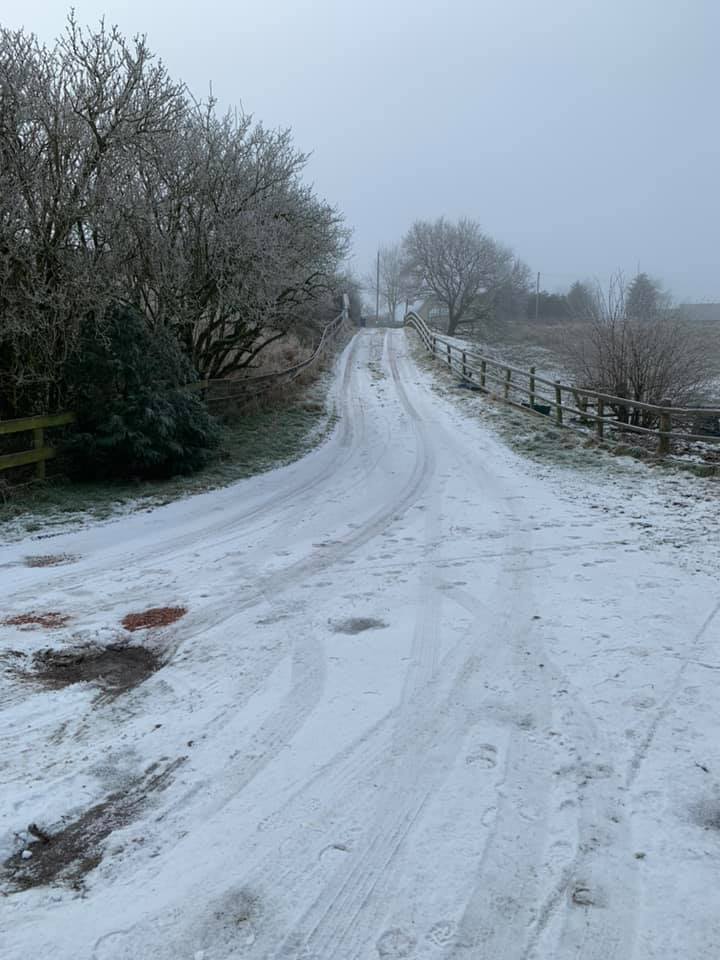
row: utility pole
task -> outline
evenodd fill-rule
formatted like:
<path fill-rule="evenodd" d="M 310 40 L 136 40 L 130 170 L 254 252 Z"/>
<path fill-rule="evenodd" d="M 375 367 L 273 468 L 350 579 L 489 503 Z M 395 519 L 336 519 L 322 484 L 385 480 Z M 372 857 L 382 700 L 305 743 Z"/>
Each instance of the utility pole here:
<path fill-rule="evenodd" d="M 380 249 L 378 248 L 376 266 L 376 325 L 379 325 L 379 312 L 380 290 Z"/>
<path fill-rule="evenodd" d="M 538 271 L 536 282 L 535 310 L 535 322 L 538 323 L 539 313 L 539 303 L 540 281 L 540 274 Z"/>

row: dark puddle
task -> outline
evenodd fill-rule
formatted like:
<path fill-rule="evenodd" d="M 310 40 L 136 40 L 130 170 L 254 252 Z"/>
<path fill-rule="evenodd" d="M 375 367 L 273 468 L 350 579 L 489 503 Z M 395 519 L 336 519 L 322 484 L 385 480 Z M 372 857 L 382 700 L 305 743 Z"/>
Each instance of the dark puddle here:
<path fill-rule="evenodd" d="M 384 628 L 389 625 L 380 619 L 372 618 L 349 618 L 341 621 L 334 621 L 331 625 L 334 632 L 348 634 L 357 634 L 367 630 Z"/>

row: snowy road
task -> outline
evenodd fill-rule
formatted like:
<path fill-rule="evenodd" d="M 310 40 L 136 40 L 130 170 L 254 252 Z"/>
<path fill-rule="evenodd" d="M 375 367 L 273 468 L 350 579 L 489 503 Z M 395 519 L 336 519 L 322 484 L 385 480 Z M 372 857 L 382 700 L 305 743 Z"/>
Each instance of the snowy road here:
<path fill-rule="evenodd" d="M 714 958 L 720 954 L 720 762 L 718 584 L 702 556 L 654 539 L 588 474 L 564 497 L 462 410 L 431 392 L 430 375 L 414 366 L 403 330 L 360 332 L 342 356 L 334 389 L 340 424 L 328 443 L 290 467 L 153 511 L 37 543 L 24 542 L 0 549 L 6 616 L 40 609 L 70 614 L 68 626 L 50 633 L 0 627 L 0 648 L 22 652 L 89 639 L 112 640 L 124 615 L 150 606 L 183 605 L 189 613 L 157 636 L 168 662 L 144 682 L 116 699 L 98 699 L 88 684 L 40 691 L 9 673 L 2 680 L 0 855 L 12 855 L 28 822 L 54 827 L 164 771 L 162 786 L 103 842 L 104 856 L 79 889 L 38 887 L 0 897 L 0 957 L 64 960 L 271 960 L 382 960 Z M 62 566 L 32 569 L 19 562 L 30 553 L 51 552 L 76 558 Z"/>

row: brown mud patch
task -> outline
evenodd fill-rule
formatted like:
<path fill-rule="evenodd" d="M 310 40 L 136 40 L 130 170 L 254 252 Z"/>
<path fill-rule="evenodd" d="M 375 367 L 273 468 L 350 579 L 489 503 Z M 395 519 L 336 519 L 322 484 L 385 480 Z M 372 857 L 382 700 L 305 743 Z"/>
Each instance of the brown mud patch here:
<path fill-rule="evenodd" d="M 49 612 L 41 613 L 32 611 L 27 613 L 8 617 L 0 621 L 0 625 L 5 626 L 11 626 L 24 627 L 28 629 L 32 629 L 36 627 L 41 627 L 47 629 L 58 629 L 66 625 L 71 618 L 70 615 L 57 612 Z"/>
<path fill-rule="evenodd" d="M 133 632 L 142 629 L 158 628 L 172 624 L 184 616 L 187 612 L 186 607 L 159 607 L 149 609 L 143 612 L 127 614 L 122 621 L 122 625 L 126 630 Z"/>
<path fill-rule="evenodd" d="M 70 554 L 52 554 L 48 555 L 32 555 L 24 557 L 24 565 L 31 568 L 36 568 L 49 567 L 63 565 L 75 562 L 80 558 L 76 555 Z"/>
<path fill-rule="evenodd" d="M 389 625 L 380 619 L 365 617 L 364 618 L 358 617 L 333 622 L 331 625 L 334 632 L 353 635 L 368 630 L 385 628 Z"/>
<path fill-rule="evenodd" d="M 41 650 L 33 655 L 30 666 L 24 669 L 15 668 L 15 673 L 25 679 L 39 684 L 48 689 L 58 690 L 77 683 L 95 683 L 108 697 L 116 697 L 139 685 L 160 668 L 164 662 L 160 654 L 143 646 L 124 643 L 113 643 L 105 646 L 91 645 L 60 650 Z"/>
<path fill-rule="evenodd" d="M 181 757 L 161 768 L 159 763 L 153 764 L 143 776 L 130 781 L 122 791 L 118 791 L 91 807 L 74 820 L 48 825 L 31 824 L 18 835 L 22 843 L 22 848 L 7 858 L 0 867 L 0 876 L 8 893 L 49 885 L 65 885 L 81 890 L 85 877 L 101 863 L 106 852 L 105 841 L 114 831 L 127 825 L 138 816 L 154 795 L 165 790 L 170 785 L 174 771 L 185 761 L 186 757 Z"/>

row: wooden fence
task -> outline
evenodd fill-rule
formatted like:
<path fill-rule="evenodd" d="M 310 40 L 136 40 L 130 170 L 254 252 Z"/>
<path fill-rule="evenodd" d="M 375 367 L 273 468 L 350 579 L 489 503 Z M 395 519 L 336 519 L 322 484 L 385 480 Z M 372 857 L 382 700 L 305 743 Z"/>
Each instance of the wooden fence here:
<path fill-rule="evenodd" d="M 339 333 L 348 318 L 347 308 L 343 311 L 323 329 L 319 342 L 311 355 L 302 361 L 284 370 L 259 376 L 240 379 L 223 378 L 198 381 L 193 387 L 204 391 L 204 399 L 210 405 L 227 401 L 245 401 L 257 396 L 261 396 L 275 388 L 291 383 L 303 373 L 318 363 L 331 343 Z"/>
<path fill-rule="evenodd" d="M 323 329 L 320 340 L 311 356 L 287 369 L 267 375 L 239 380 L 226 379 L 198 381 L 188 386 L 192 389 L 204 391 L 204 401 L 210 404 L 234 400 L 247 400 L 253 396 L 261 395 L 274 387 L 292 382 L 306 370 L 317 363 L 341 329 L 348 317 L 347 307 L 342 313 Z M 20 433 L 33 433 L 33 444 L 31 448 L 17 452 L 0 454 L 0 472 L 13 468 L 36 463 L 36 478 L 45 479 L 46 461 L 56 456 L 56 449 L 45 444 L 45 430 L 70 424 L 75 421 L 76 415 L 70 411 L 56 414 L 0 421 L 0 437 Z"/>
<path fill-rule="evenodd" d="M 58 414 L 0 421 L 0 436 L 23 433 L 33 433 L 33 444 L 32 448 L 17 452 L 0 455 L 0 472 L 15 467 L 36 463 L 36 476 L 40 479 L 44 479 L 45 473 L 46 461 L 53 458 L 56 454 L 55 448 L 45 444 L 45 430 L 70 424 L 75 420 L 75 414 L 68 412 Z"/>
<path fill-rule="evenodd" d="M 525 412 L 552 417 L 558 426 L 569 426 L 584 429 L 590 428 L 598 439 L 604 439 L 610 432 L 617 437 L 630 432 L 652 438 L 657 454 L 664 456 L 671 452 L 674 441 L 682 440 L 709 443 L 720 443 L 720 408 L 702 408 L 674 407 L 668 399 L 657 405 L 606 394 L 579 386 L 549 380 L 537 375 L 534 367 L 522 370 L 458 345 L 432 331 L 418 314 L 409 312 L 404 322 L 416 330 L 427 350 L 442 361 L 465 382 Z M 648 426 L 633 422 L 639 419 L 654 425 Z"/>

